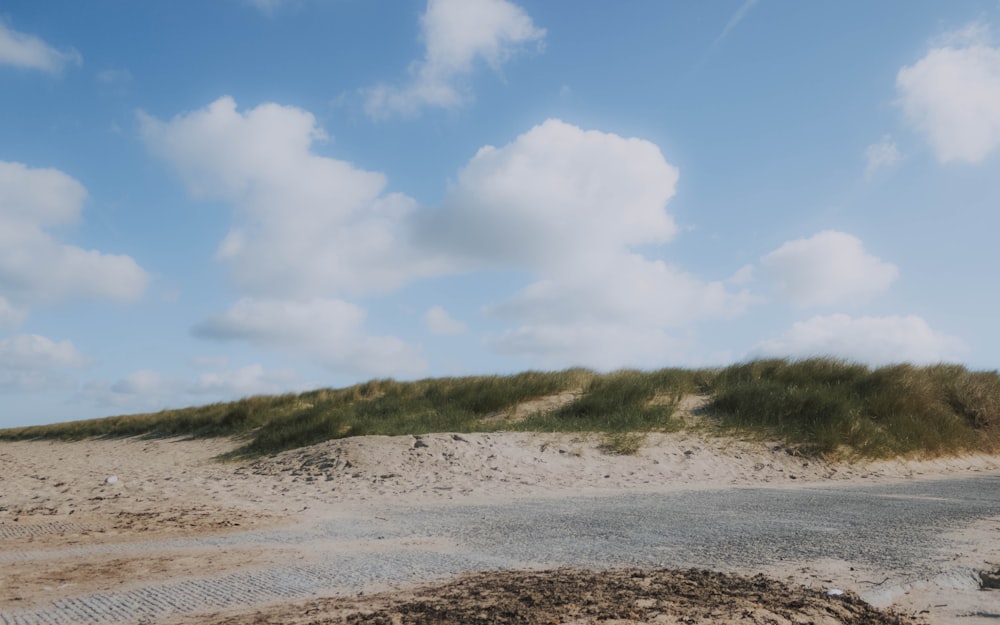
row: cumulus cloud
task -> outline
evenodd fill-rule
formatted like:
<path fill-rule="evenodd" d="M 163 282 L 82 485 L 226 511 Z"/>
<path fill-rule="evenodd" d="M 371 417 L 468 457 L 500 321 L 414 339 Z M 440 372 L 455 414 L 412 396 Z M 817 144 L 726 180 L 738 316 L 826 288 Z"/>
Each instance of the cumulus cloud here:
<path fill-rule="evenodd" d="M 16 31 L 10 27 L 0 18 L 0 63 L 28 69 L 35 69 L 54 74 L 60 72 L 66 65 L 82 65 L 82 57 L 79 52 L 71 48 L 60 50 L 55 49 L 36 36 Z"/>
<path fill-rule="evenodd" d="M 843 314 L 814 317 L 806 321 L 796 323 L 781 337 L 761 342 L 755 347 L 754 356 L 794 357 L 831 356 L 877 365 L 905 362 L 923 364 L 960 360 L 967 348 L 960 339 L 933 331 L 924 319 L 918 316 L 854 317 Z"/>
<path fill-rule="evenodd" d="M 421 28 L 425 49 L 424 58 L 411 64 L 409 82 L 401 87 L 382 84 L 365 90 L 365 110 L 373 119 L 397 114 L 414 115 L 425 107 L 456 108 L 471 100 L 470 88 L 465 83 L 479 61 L 497 70 L 528 43 L 542 42 L 546 30 L 537 27 L 521 7 L 506 0 L 428 0 L 427 8 L 421 19 Z"/>
<path fill-rule="evenodd" d="M 333 370 L 354 374 L 380 375 L 413 375 L 426 371 L 426 365 L 413 348 L 400 339 L 389 336 L 369 336 L 364 333 L 365 311 L 352 303 L 341 300 L 319 298 L 307 301 L 243 298 L 223 314 L 215 315 L 194 329 L 196 336 L 218 340 L 245 340 L 261 346 L 307 355 L 319 363 Z"/>
<path fill-rule="evenodd" d="M 452 318 L 444 308 L 440 306 L 433 306 L 424 313 L 424 319 L 427 329 L 431 334 L 440 335 L 455 335 L 467 333 L 468 329 L 466 324 Z"/>
<path fill-rule="evenodd" d="M 647 141 L 595 131 L 588 131 L 552 118 L 502 147 L 484 146 L 462 170 L 449 189 L 441 208 L 422 222 L 422 239 L 434 248 L 444 250 L 468 262 L 549 272 L 583 273 L 590 266 L 600 267 L 632 246 L 669 242 L 677 232 L 677 226 L 664 207 L 674 195 L 679 174 L 676 168 L 668 163 L 656 145 Z"/>
<path fill-rule="evenodd" d="M 361 170 L 347 162 L 314 154 L 311 147 L 326 137 L 311 114 L 300 109 L 267 103 L 245 112 L 238 111 L 232 98 L 223 97 L 205 108 L 164 122 L 140 113 L 142 135 L 149 149 L 172 165 L 194 197 L 222 200 L 233 206 L 233 226 L 218 248 L 217 258 L 229 266 L 234 284 L 247 297 L 195 329 L 201 337 L 245 340 L 262 346 L 301 352 L 337 371 L 381 375 L 410 374 L 424 367 L 410 348 L 397 338 L 361 335 L 365 311 L 337 296 L 385 293 L 416 277 L 440 272 L 446 265 L 434 252 L 416 250 L 410 242 L 410 222 L 417 203 L 402 194 L 385 193 L 387 182 L 384 174 Z"/>
<path fill-rule="evenodd" d="M 77 298 L 96 298 L 123 301 L 134 300 L 142 295 L 150 276 L 130 257 L 103 253 L 60 243 L 45 230 L 50 227 L 73 223 L 79 220 L 86 192 L 82 185 L 70 176 L 53 169 L 31 169 L 21 163 L 0 162 L 0 292 L 4 292 L 5 304 L 23 312 L 23 307 L 38 303 L 48 303 Z M 0 306 L 0 317 L 5 307 Z"/>
<path fill-rule="evenodd" d="M 227 201 L 234 206 L 234 225 L 218 249 L 218 257 L 229 265 L 234 281 L 243 291 L 256 295 L 298 297 L 345 292 L 359 294 L 389 291 L 414 276 L 433 273 L 436 264 L 425 256 L 416 256 L 406 239 L 405 221 L 417 206 L 410 197 L 385 192 L 387 181 L 382 173 L 360 170 L 347 162 L 314 154 L 311 145 L 326 137 L 313 115 L 300 109 L 268 103 L 240 113 L 233 99 L 224 96 L 205 108 L 164 122 L 140 113 L 142 135 L 149 149 L 174 167 L 194 197 Z"/>
<path fill-rule="evenodd" d="M 143 134 L 149 148 L 172 164 L 194 196 L 227 201 L 234 206 L 234 226 L 219 247 L 218 258 L 228 264 L 244 299 L 195 328 L 199 337 L 248 341 L 258 345 L 303 353 L 334 370 L 378 375 L 419 373 L 425 367 L 412 348 L 396 338 L 364 335 L 364 310 L 343 297 L 386 293 L 416 278 L 488 269 L 527 271 L 532 282 L 511 298 L 487 308 L 490 314 L 513 323 L 517 332 L 544 332 L 569 323 L 580 335 L 627 331 L 643 337 L 701 318 L 737 315 L 750 300 L 745 292 L 731 293 L 722 282 L 706 282 L 658 259 L 642 256 L 638 249 L 669 242 L 679 229 L 665 207 L 675 191 L 679 173 L 649 141 L 582 129 L 557 120 L 548 120 L 502 147 L 484 146 L 457 175 L 440 207 L 421 210 L 406 196 L 387 194 L 385 176 L 312 153 L 311 146 L 323 136 L 309 112 L 269 103 L 240 113 L 231 98 L 222 98 L 206 108 L 163 122 L 141 115 Z M 435 331 L 459 329 L 436 310 L 426 319 Z M 514 331 L 493 341 L 497 349 L 515 350 Z M 573 362 L 601 367 L 601 361 Z"/>
<path fill-rule="evenodd" d="M 880 169 L 892 166 L 901 159 L 901 154 L 895 143 L 889 135 L 885 135 L 880 142 L 868 146 L 865 152 L 867 164 L 866 171 L 866 177 L 870 178 Z"/>
<path fill-rule="evenodd" d="M 990 45 L 989 30 L 985 24 L 972 24 L 959 31 L 947 34 L 921 59 L 913 65 L 904 67 L 897 74 L 896 86 L 900 96 L 899 103 L 908 122 L 926 137 L 940 162 L 963 161 L 969 163 L 978 163 L 984 160 L 1000 146 L 1000 48 Z"/>
<path fill-rule="evenodd" d="M 851 235 L 836 231 L 823 231 L 809 238 L 787 242 L 761 259 L 761 268 L 766 277 L 795 305 L 806 307 L 860 302 L 885 291 L 900 274 L 897 267 L 866 252 L 861 240 Z"/>
<path fill-rule="evenodd" d="M 706 318 L 738 314 L 749 301 L 745 293 L 730 293 L 721 282 L 705 282 L 667 263 L 637 254 L 636 247 L 667 243 L 678 230 L 665 205 L 675 193 L 678 172 L 651 142 L 594 131 L 586 131 L 558 120 L 549 120 L 500 148 L 488 146 L 481 149 L 453 182 L 441 207 L 421 222 L 420 240 L 430 248 L 446 251 L 467 268 L 519 269 L 531 272 L 536 279 L 508 300 L 488 307 L 486 314 L 515 323 L 515 328 L 489 341 L 498 352 L 523 355 L 551 364 L 580 364 L 602 368 L 626 363 L 641 364 L 663 362 L 676 343 L 663 329 Z"/>
<path fill-rule="evenodd" d="M 37 334 L 17 334 L 0 340 L 0 388 L 15 391 L 31 391 L 67 384 L 68 380 L 65 376 L 65 369 L 77 369 L 88 365 L 89 361 L 79 353 L 71 341 L 66 340 L 58 342 Z"/>

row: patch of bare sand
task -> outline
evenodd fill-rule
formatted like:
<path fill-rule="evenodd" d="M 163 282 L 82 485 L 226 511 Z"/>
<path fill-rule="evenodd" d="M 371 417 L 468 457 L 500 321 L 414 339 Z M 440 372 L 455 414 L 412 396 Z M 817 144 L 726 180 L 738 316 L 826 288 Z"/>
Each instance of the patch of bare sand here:
<path fill-rule="evenodd" d="M 300 500 L 305 493 L 323 493 L 326 498 L 344 501 L 426 502 L 430 500 L 467 500 L 485 498 L 556 496 L 606 492 L 719 488 L 738 486 L 778 486 L 820 482 L 861 483 L 972 474 L 1000 470 L 1000 457 L 981 455 L 920 461 L 914 460 L 836 462 L 803 458 L 781 444 L 717 437 L 695 432 L 649 433 L 640 451 L 632 456 L 610 455 L 602 451 L 604 436 L 597 434 L 482 433 L 387 437 L 361 437 L 327 442 L 254 461 L 236 470 L 240 476 L 269 476 Z"/>
<path fill-rule="evenodd" d="M 292 551 L 269 548 L 262 549 L 258 546 L 253 549 L 206 550 L 202 549 L 99 555 L 90 555 L 56 558 L 43 561 L 42 566 L 20 563 L 1 576 L 4 582 L 0 587 L 0 604 L 25 609 L 70 596 L 111 591 L 121 591 L 153 579 L 174 579 L 227 573 L 235 569 L 252 567 L 257 568 L 286 564 L 296 556 Z"/>

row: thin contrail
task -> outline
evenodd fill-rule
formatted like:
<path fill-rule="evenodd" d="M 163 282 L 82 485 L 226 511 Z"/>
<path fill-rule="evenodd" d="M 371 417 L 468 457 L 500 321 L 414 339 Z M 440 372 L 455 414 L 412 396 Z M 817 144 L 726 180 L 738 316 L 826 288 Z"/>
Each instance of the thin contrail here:
<path fill-rule="evenodd" d="M 722 31 L 714 41 L 710 47 L 710 51 L 717 47 L 730 33 L 745 17 L 753 6 L 757 4 L 759 0 L 745 0 L 744 2 L 729 20 Z"/>
<path fill-rule="evenodd" d="M 725 39 L 740 23 L 759 0 L 745 0 L 742 4 L 730 18 L 719 35 L 713 41 L 697 64 L 693 68 L 690 75 L 692 76 L 698 74 L 707 63 L 714 52 Z"/>

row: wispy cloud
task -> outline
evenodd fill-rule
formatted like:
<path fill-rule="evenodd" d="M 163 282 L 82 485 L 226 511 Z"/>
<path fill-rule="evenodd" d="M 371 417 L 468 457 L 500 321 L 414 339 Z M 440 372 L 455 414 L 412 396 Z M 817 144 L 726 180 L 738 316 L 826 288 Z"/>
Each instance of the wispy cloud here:
<path fill-rule="evenodd" d="M 866 178 L 870 178 L 880 169 L 886 167 L 890 167 L 901 159 L 901 154 L 895 143 L 889 135 L 885 135 L 880 142 L 868 146 L 865 153 L 867 162 L 866 173 Z"/>
<path fill-rule="evenodd" d="M 82 65 L 82 57 L 79 52 L 72 48 L 64 50 L 57 50 L 36 36 L 16 31 L 0 20 L 0 64 L 12 65 L 18 67 L 39 70 L 54 74 L 60 72 L 67 64 Z"/>

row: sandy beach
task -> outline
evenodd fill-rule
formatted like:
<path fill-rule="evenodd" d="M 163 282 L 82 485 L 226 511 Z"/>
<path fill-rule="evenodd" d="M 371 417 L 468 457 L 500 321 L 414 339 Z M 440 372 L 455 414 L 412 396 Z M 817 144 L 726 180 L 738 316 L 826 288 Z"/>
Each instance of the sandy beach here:
<path fill-rule="evenodd" d="M 610 455 L 603 449 L 601 435 L 516 433 L 442 434 L 396 437 L 363 437 L 333 441 L 248 462 L 218 462 L 215 458 L 237 446 L 231 440 L 139 439 L 0 443 L 0 559 L 0 614 L 22 611 L 63 598 L 118 590 L 154 580 L 168 582 L 250 568 L 263 568 L 303 557 L 298 548 L 274 543 L 266 548 L 173 549 L 170 540 L 297 527 L 393 506 L 437 506 L 644 492 L 703 491 L 763 486 L 788 490 L 828 484 L 863 485 L 1000 474 L 1000 456 L 972 456 L 923 460 L 832 462 L 803 458 L 778 443 L 739 440 L 689 433 L 648 434 L 638 455 Z M 980 613 L 989 593 L 967 586 L 963 591 L 931 579 L 915 590 L 882 593 L 860 582 L 881 579 L 882 571 L 857 569 L 838 561 L 819 561 L 800 566 L 792 577 L 787 569 L 747 570 L 818 587 L 836 586 L 882 606 L 940 623 L 951 614 Z M 964 547 L 954 557 L 966 567 L 1000 565 L 1000 517 L 965 528 L 949 540 Z M 947 596 L 947 609 L 921 614 L 934 592 Z M 215 622 L 226 615 L 217 611 L 213 615 L 177 614 L 185 622 Z M 433 545 L 404 544 L 400 549 L 434 549 Z M 382 548 L 395 548 L 391 539 Z M 961 622 L 980 622 L 969 616 Z"/>

